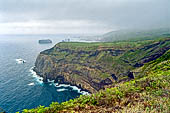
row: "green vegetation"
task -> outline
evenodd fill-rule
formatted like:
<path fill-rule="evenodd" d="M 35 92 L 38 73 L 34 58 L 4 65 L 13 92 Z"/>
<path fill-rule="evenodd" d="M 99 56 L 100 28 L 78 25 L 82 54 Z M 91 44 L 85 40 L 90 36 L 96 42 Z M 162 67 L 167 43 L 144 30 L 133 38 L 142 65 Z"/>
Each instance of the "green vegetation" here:
<path fill-rule="evenodd" d="M 89 88 L 86 90 L 88 90 L 93 93 L 99 90 L 104 88 L 105 85 L 111 84 L 115 82 L 114 77 L 113 79 L 111 75 L 113 74 L 117 77 L 121 78 L 122 76 L 126 76 L 125 73 L 126 73 L 131 69 L 133 68 L 133 65 L 128 65 L 130 64 L 125 62 L 126 58 L 122 56 L 127 54 L 125 53 L 132 53 L 131 50 L 135 51 L 140 48 L 156 42 L 155 40 L 139 41 L 134 42 L 133 40 L 131 41 L 109 42 L 98 42 L 92 43 L 70 42 L 64 42 L 56 44 L 53 48 L 41 52 L 40 57 L 39 56 L 36 63 L 37 71 L 39 73 L 46 73 L 46 75 L 50 75 L 52 75 L 50 77 L 54 77 L 51 79 L 55 79 L 55 77 L 57 77 L 50 74 L 56 73 L 54 74 L 57 75 L 64 75 L 66 79 L 67 77 L 67 82 L 77 84 L 81 84 L 82 88 Z"/>
<path fill-rule="evenodd" d="M 170 47 L 170 38 L 163 38 L 159 39 L 138 41 L 124 41 L 109 43 L 105 43 L 101 42 L 97 43 L 76 43 L 78 42 L 60 43 L 50 49 L 42 52 L 41 55 L 48 55 L 48 61 L 52 61 L 50 63 L 48 62 L 46 67 L 48 71 L 50 71 L 49 64 L 54 65 L 53 68 L 59 68 L 66 69 L 76 73 L 71 73 L 71 74 L 64 72 L 61 74 L 69 75 L 74 82 L 78 80 L 82 86 L 81 80 L 88 80 L 89 76 L 95 83 L 101 82 L 99 80 L 104 80 L 111 77 L 111 73 L 114 73 L 119 79 L 104 90 L 100 90 L 96 93 L 87 96 L 83 96 L 83 95 L 76 99 L 61 103 L 54 102 L 48 107 L 40 106 L 34 109 L 24 109 L 22 113 L 55 113 L 62 112 L 66 113 L 83 112 L 81 113 L 89 112 L 93 112 L 97 113 L 104 112 L 145 112 L 160 113 L 158 112 L 169 113 L 170 111 Z M 126 75 L 128 71 L 132 71 L 134 73 L 135 79 L 129 81 L 129 79 Z M 53 64 L 54 61 L 58 63 Z"/>
<path fill-rule="evenodd" d="M 144 29 L 146 30 L 139 29 L 123 30 L 114 31 L 107 33 L 100 37 L 102 41 L 108 42 L 113 41 L 123 41 L 127 40 L 126 41 L 131 40 L 135 41 L 152 40 L 159 38 L 162 38 L 170 36 L 170 28 L 160 28 L 158 29 Z"/>
<path fill-rule="evenodd" d="M 95 113 L 104 112 L 139 112 L 166 113 L 170 112 L 170 58 L 170 50 L 163 55 L 157 59 L 148 63 L 141 67 L 140 68 L 138 73 L 142 74 L 143 76 L 138 77 L 133 80 L 126 82 L 122 82 L 111 88 L 107 88 L 106 90 L 100 90 L 98 93 L 87 96 L 81 96 L 78 98 L 64 102 L 60 104 L 56 102 L 53 102 L 49 107 L 39 106 L 38 108 L 29 110 L 27 109 L 23 110 L 23 113 L 53 113 L 62 112 L 67 113 L 82 112 L 97 112 Z"/>

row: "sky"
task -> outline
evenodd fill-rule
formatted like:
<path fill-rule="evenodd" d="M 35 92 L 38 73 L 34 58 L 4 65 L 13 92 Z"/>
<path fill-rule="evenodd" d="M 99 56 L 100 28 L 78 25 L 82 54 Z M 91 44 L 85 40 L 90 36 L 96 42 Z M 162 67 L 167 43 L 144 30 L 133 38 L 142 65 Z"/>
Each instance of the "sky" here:
<path fill-rule="evenodd" d="M 0 0 L 0 34 L 64 34 L 102 34 L 111 31 L 123 29 L 146 28 L 170 27 L 170 0 Z"/>

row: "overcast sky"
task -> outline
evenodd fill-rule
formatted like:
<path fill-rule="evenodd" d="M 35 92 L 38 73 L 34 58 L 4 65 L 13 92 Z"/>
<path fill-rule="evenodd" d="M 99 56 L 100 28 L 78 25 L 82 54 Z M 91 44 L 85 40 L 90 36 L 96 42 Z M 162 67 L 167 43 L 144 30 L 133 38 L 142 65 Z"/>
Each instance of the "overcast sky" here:
<path fill-rule="evenodd" d="M 109 31 L 122 29 L 133 28 L 145 28 L 154 27 L 152 28 L 161 27 L 170 27 L 170 0 L 0 0 L 0 34 L 56 34 L 60 33 L 87 34 L 101 34 Z"/>

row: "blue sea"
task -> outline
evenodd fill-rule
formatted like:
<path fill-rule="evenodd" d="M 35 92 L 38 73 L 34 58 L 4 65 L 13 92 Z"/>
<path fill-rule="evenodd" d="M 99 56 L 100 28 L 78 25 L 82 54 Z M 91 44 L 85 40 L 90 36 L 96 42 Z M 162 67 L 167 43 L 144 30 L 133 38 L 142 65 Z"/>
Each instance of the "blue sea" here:
<path fill-rule="evenodd" d="M 52 102 L 56 101 L 60 103 L 77 97 L 81 95 L 83 93 L 76 87 L 62 84 L 62 85 L 55 87 L 56 84 L 52 82 L 52 81 L 47 84 L 42 83 L 39 79 L 35 72 L 33 72 L 32 67 L 33 69 L 36 58 L 40 52 L 46 49 L 53 47 L 56 43 L 60 42 L 66 38 L 67 38 L 67 35 L 5 35 L 1 35 L 0 38 L 0 108 L 1 108 L 8 113 L 13 113 L 17 111 L 22 111 L 22 110 L 27 108 L 28 109 L 34 108 L 40 105 L 47 106 Z M 47 38 L 51 39 L 53 42 L 53 44 L 39 44 L 38 41 L 40 39 L 47 39 Z M 27 62 L 26 63 L 22 63 L 17 60 L 19 59 L 23 59 Z M 78 39 L 71 38 L 71 40 L 76 40 Z"/>

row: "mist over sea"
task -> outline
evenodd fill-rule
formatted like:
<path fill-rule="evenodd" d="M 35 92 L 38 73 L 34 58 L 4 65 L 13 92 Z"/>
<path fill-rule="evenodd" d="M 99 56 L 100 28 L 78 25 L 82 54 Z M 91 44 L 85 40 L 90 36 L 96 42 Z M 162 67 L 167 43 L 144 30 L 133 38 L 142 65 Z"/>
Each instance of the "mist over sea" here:
<path fill-rule="evenodd" d="M 34 108 L 40 105 L 47 106 L 52 102 L 54 101 L 61 102 L 66 101 L 70 99 L 72 99 L 80 95 L 81 94 L 79 90 L 75 87 L 70 87 L 67 85 L 62 85 L 57 87 L 56 88 L 54 83 L 50 83 L 46 84 L 42 83 L 33 71 L 31 70 L 34 65 L 37 55 L 42 51 L 49 48 L 53 47 L 56 43 L 60 42 L 69 36 L 67 35 L 4 35 L 0 35 L 0 108 L 4 109 L 6 112 L 11 113 L 18 111 L 20 111 L 25 108 L 30 109 L 30 108 Z M 50 39 L 54 42 L 51 44 L 39 44 L 38 41 L 40 39 Z M 19 59 L 23 59 L 27 62 L 26 63 L 22 63 L 17 60 Z M 71 38 L 71 40 L 78 40 L 75 38 Z"/>

